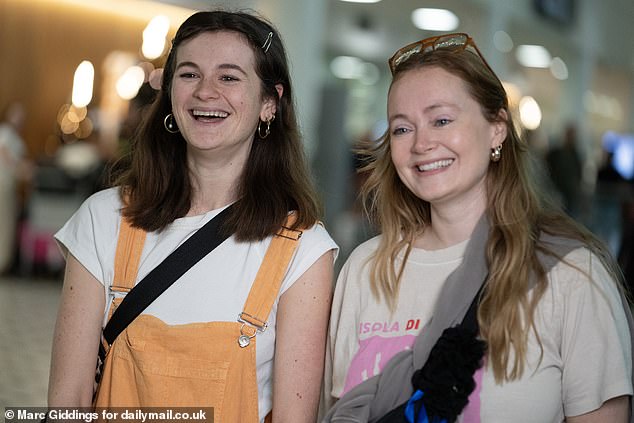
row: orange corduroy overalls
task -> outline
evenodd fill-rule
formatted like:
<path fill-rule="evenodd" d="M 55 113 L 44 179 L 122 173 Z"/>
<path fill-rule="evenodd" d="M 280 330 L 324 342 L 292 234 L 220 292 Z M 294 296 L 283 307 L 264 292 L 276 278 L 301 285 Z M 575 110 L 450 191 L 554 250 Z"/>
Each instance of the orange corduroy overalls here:
<path fill-rule="evenodd" d="M 236 322 L 213 322 L 169 325 L 154 316 L 141 314 L 118 336 L 111 346 L 104 345 L 107 352 L 99 385 L 95 394 L 94 407 L 99 408 L 126 407 L 214 407 L 213 423 L 259 423 L 258 406 L 258 390 L 256 374 L 256 332 L 266 329 L 266 321 L 289 263 L 299 242 L 302 231 L 288 229 L 295 217 L 291 214 L 286 224 L 272 240 L 250 290 L 242 312 Z M 127 292 L 134 286 L 146 234 L 143 230 L 132 227 L 122 218 L 115 259 L 113 291 Z M 113 299 L 110 316 L 122 298 Z"/>

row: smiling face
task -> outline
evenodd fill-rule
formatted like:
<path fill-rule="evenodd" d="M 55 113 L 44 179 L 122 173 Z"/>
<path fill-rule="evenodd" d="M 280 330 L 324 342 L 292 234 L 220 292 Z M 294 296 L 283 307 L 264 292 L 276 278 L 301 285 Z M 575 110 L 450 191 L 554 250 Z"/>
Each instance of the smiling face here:
<path fill-rule="evenodd" d="M 388 98 L 388 114 L 390 137 L 391 158 L 401 181 L 417 197 L 430 203 L 432 208 L 444 205 L 459 207 L 476 207 L 484 209 L 486 202 L 486 188 L 485 181 L 490 160 L 491 148 L 502 144 L 506 134 L 505 125 L 500 122 L 492 123 L 486 120 L 479 105 L 470 94 L 463 80 L 439 67 L 424 67 L 405 72 L 393 82 Z"/>
<path fill-rule="evenodd" d="M 231 160 L 246 161 L 259 120 L 267 121 L 275 114 L 275 102 L 271 99 L 263 99 L 260 79 L 255 70 L 255 58 L 251 47 L 243 36 L 238 33 L 229 31 L 204 32 L 179 45 L 176 59 L 176 65 L 171 87 L 172 110 L 180 131 L 188 145 L 188 151 L 211 151 L 228 155 Z"/>

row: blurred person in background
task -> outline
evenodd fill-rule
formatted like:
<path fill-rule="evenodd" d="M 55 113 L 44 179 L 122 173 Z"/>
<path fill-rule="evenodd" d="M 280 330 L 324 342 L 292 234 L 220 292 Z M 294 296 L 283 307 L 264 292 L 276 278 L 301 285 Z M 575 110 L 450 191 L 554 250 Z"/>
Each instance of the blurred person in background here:
<path fill-rule="evenodd" d="M 323 422 L 558 422 L 628 422 L 632 390 L 632 321 L 617 265 L 602 242 L 558 208 L 548 204 L 536 186 L 526 141 L 517 134 L 504 88 L 468 34 L 448 34 L 415 42 L 398 50 L 389 62 L 393 77 L 387 101 L 388 131 L 379 144 L 367 146 L 369 177 L 363 191 L 382 234 L 360 245 L 350 256 L 339 275 L 333 300 L 326 371 L 326 399 L 338 400 Z"/>
<path fill-rule="evenodd" d="M 560 196 L 563 207 L 572 217 L 578 217 L 580 212 L 579 208 L 582 202 L 582 183 L 583 169 L 582 162 L 577 147 L 577 127 L 573 124 L 568 124 L 564 129 L 561 139 L 556 146 L 549 150 L 546 157 L 548 168 L 553 184 Z"/>
<path fill-rule="evenodd" d="M 623 272 L 630 295 L 634 298 L 634 180 L 625 178 L 627 174 L 622 170 L 617 170 L 614 152 L 604 151 L 604 160 L 597 174 L 597 183 L 595 193 L 595 212 L 596 217 L 594 220 L 595 232 L 604 237 L 617 255 L 619 263 Z"/>
<path fill-rule="evenodd" d="M 614 153 L 603 149 L 603 160 L 598 168 L 594 193 L 592 213 L 592 231 L 604 239 L 615 255 L 623 252 L 623 246 L 627 251 L 626 255 L 630 257 L 631 245 L 624 246 L 627 237 L 624 233 L 629 232 L 628 215 L 626 211 L 627 205 L 632 203 L 633 195 L 632 190 L 633 186 L 632 181 L 624 177 L 614 166 Z M 632 276 L 618 257 L 627 281 Z"/>
<path fill-rule="evenodd" d="M 347 207 L 338 215 L 334 223 L 334 232 L 338 235 L 337 242 L 339 249 L 339 259 L 345 259 L 359 244 L 376 235 L 376 231 L 368 220 L 360 197 L 361 189 L 367 177 L 367 172 L 360 171 L 364 164 L 364 158 L 356 154 L 351 154 L 349 180 L 350 192 L 347 197 L 349 200 Z"/>
<path fill-rule="evenodd" d="M 310 180 L 297 123 L 285 50 L 278 31 L 254 13 L 216 11 L 194 13 L 179 27 L 166 62 L 160 89 L 131 145 L 131 159 L 119 175 L 117 186 L 92 195 L 56 236 L 66 255 L 67 266 L 53 345 L 48 406 L 91 406 L 100 335 L 112 304 L 124 294 L 115 291 L 122 280 L 113 280 L 120 257 L 135 284 L 209 221 L 227 216 L 219 232 L 232 235 L 185 273 L 142 312 L 108 348 L 103 371 L 94 404 L 98 407 L 135 406 L 214 406 L 214 422 L 261 422 L 270 414 L 273 422 L 314 422 L 316 418 L 331 297 L 333 264 L 337 247 L 321 224 L 315 191 Z M 259 281 L 269 245 L 291 239 L 296 247 L 289 264 L 278 270 L 266 268 L 265 275 L 280 273 L 280 279 Z M 131 236 L 143 235 L 144 243 L 135 243 L 129 254 L 117 255 L 115 248 L 123 230 Z M 261 315 L 249 315 L 251 299 L 271 306 Z M 117 357 L 134 356 L 132 362 Z"/>
<path fill-rule="evenodd" d="M 28 178 L 30 164 L 26 158 L 26 148 L 22 137 L 22 133 L 26 118 L 26 112 L 24 106 L 18 102 L 13 102 L 8 106 L 3 114 L 3 119 L 0 123 L 0 275 L 9 271 L 16 253 L 17 226 L 21 207 L 18 188 L 20 183 Z"/>

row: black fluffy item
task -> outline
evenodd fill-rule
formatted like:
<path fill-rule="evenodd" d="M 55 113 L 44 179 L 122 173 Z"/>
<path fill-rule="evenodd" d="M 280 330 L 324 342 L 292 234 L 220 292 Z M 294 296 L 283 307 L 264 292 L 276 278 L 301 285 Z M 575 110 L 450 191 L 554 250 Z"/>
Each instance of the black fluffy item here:
<path fill-rule="evenodd" d="M 473 377 L 476 370 L 480 368 L 486 349 L 486 343 L 476 337 L 476 332 L 459 326 L 445 329 L 431 351 L 428 359 L 423 367 L 415 372 L 412 378 L 413 390 L 421 390 L 424 394 L 420 401 L 424 404 L 429 420 L 444 419 L 449 423 L 454 423 L 468 402 L 469 396 L 475 388 Z"/>

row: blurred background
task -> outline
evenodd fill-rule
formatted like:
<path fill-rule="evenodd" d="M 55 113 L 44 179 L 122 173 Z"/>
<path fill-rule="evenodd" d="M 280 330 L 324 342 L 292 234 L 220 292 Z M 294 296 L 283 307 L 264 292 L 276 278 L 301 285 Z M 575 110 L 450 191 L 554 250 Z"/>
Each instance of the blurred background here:
<path fill-rule="evenodd" d="M 162 65 L 176 29 L 192 12 L 221 6 L 233 9 L 254 9 L 272 21 L 279 30 L 287 47 L 305 146 L 325 207 L 325 225 L 341 247 L 339 268 L 353 247 L 375 233 L 364 217 L 356 193 L 363 178 L 355 172 L 358 163 L 350 150 L 358 140 L 379 138 L 385 129 L 386 94 L 390 79 L 386 61 L 401 45 L 444 32 L 468 32 L 504 83 L 521 127 L 543 172 L 543 183 L 570 214 L 603 238 L 620 261 L 630 284 L 634 222 L 632 183 L 634 167 L 634 1 L 630 0 L 358 0 L 266 0 L 238 1 L 168 0 L 0 0 L 0 277 L 0 406 L 45 406 L 52 332 L 62 279 L 63 261 L 51 236 L 89 195 L 105 186 L 103 169 L 125 151 L 143 108 L 155 95 L 147 83 L 150 72 Z"/>

